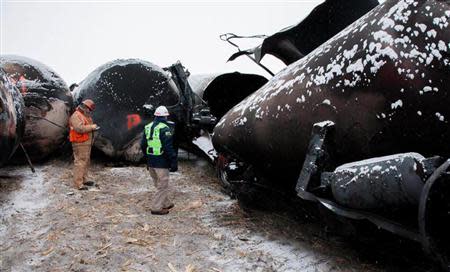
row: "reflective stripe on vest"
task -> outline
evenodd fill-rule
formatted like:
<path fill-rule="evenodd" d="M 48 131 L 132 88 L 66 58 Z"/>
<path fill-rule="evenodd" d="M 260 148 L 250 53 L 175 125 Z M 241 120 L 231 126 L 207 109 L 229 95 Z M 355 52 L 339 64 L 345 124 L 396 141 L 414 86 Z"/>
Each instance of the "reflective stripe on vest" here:
<path fill-rule="evenodd" d="M 145 126 L 145 133 L 147 141 L 147 148 L 146 153 L 149 155 L 153 155 L 158 156 L 163 154 L 162 145 L 160 138 L 160 130 L 169 126 L 163 123 L 159 123 L 154 127 L 153 131 L 153 135 L 151 135 L 151 129 L 153 125 L 153 121 L 151 123 Z"/>

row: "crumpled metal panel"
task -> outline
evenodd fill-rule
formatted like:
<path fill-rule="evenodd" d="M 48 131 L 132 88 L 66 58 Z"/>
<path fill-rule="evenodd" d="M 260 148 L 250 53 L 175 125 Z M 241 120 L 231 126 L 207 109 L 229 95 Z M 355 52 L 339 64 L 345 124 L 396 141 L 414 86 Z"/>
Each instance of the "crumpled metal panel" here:
<path fill-rule="evenodd" d="M 256 61 L 259 62 L 266 54 L 270 54 L 278 58 L 288 65 L 305 56 L 352 23 L 361 17 L 379 4 L 378 0 L 327 0 L 319 5 L 303 20 L 298 24 L 284 29 L 264 39 L 263 43 L 255 48 L 238 52 L 231 56 L 229 60 L 233 60 L 242 55 L 254 54 Z"/>

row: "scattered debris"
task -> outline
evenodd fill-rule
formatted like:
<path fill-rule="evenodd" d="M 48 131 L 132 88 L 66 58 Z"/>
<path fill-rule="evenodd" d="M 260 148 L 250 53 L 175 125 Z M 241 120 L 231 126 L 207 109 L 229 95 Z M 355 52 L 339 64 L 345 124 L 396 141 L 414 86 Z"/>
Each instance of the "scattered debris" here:
<path fill-rule="evenodd" d="M 46 256 L 53 252 L 54 248 L 53 245 L 51 248 L 41 253 L 42 256 Z"/>

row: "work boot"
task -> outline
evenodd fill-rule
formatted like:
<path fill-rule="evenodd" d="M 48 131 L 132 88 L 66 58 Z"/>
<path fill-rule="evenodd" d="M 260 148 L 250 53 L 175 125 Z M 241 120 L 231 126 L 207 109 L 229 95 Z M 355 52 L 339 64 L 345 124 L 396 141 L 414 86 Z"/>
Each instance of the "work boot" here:
<path fill-rule="evenodd" d="M 153 211 L 152 209 L 151 214 L 158 215 L 165 215 L 169 213 L 169 210 L 167 209 L 163 209 L 159 211 Z"/>
<path fill-rule="evenodd" d="M 172 203 L 168 206 L 163 208 L 169 210 L 173 208 L 174 206 L 174 204 Z"/>
<path fill-rule="evenodd" d="M 87 181 L 83 182 L 83 185 L 90 186 L 94 186 L 95 184 L 95 182 L 93 181 Z"/>

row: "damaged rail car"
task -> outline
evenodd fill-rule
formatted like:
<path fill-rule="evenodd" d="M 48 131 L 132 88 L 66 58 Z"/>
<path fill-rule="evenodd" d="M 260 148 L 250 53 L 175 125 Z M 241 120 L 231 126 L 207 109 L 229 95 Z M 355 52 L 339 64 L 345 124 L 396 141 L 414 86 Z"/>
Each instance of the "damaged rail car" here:
<path fill-rule="evenodd" d="M 240 51 L 232 55 L 228 60 L 233 60 L 242 55 L 254 55 L 255 62 L 259 63 L 266 54 L 270 54 L 278 58 L 288 65 L 302 58 L 352 23 L 368 12 L 379 4 L 378 0 L 326 0 L 313 9 L 308 16 L 295 26 L 288 27 L 264 39 L 261 45 L 251 49 Z"/>
<path fill-rule="evenodd" d="M 23 135 L 25 126 L 24 109 L 24 101 L 19 91 L 10 81 L 2 69 L 0 69 L 0 151 L 0 166 L 9 160 L 19 145 Z"/>
<path fill-rule="evenodd" d="M 208 105 L 212 115 L 219 119 L 229 110 L 265 84 L 268 80 L 262 76 L 254 74 L 247 74 L 236 72 L 231 73 L 204 75 L 191 75 L 188 77 L 188 81 L 194 93 L 198 95 L 197 97 L 203 99 Z"/>
<path fill-rule="evenodd" d="M 165 105 L 171 113 L 170 119 L 175 123 L 175 136 L 176 142 L 179 146 L 189 150 L 207 153 L 197 139 L 203 135 L 209 135 L 205 132 L 211 132 L 220 117 L 231 108 L 268 81 L 263 76 L 235 73 L 207 76 L 192 76 L 179 62 L 167 68 L 161 68 L 149 62 L 136 59 L 114 60 L 101 66 L 94 71 L 74 89 L 74 96 L 77 104 L 88 98 L 96 101 L 96 109 L 93 115 L 93 119 L 101 128 L 96 136 L 94 146 L 110 157 L 135 162 L 141 160 L 142 156 L 140 148 L 140 143 L 144 126 L 153 120 L 153 111 L 160 105 Z M 239 93 L 231 93 L 239 85 L 244 87 Z"/>
<path fill-rule="evenodd" d="M 144 126 L 153 120 L 153 112 L 160 105 L 165 105 L 171 113 L 170 120 L 174 122 L 176 143 L 183 148 L 190 149 L 196 148 L 192 143 L 195 137 L 199 136 L 202 129 L 212 130 L 218 119 L 210 114 L 209 109 L 202 99 L 198 99 L 192 90 L 187 80 L 189 74 L 179 62 L 167 68 L 162 68 L 149 62 L 137 59 L 120 59 L 108 63 L 101 66 L 94 71 L 74 89 L 74 95 L 77 105 L 85 99 L 93 99 L 96 104 L 96 109 L 93 114 L 93 118 L 100 128 L 95 138 L 94 146 L 108 156 L 115 159 L 123 159 L 133 162 L 139 162 L 143 156 L 140 146 Z"/>
<path fill-rule="evenodd" d="M 68 121 L 73 104 L 73 100 L 69 90 L 63 79 L 51 69 L 45 65 L 35 60 L 20 56 L 12 55 L 2 55 L 0 58 L 0 67 L 4 70 L 8 77 L 17 88 L 23 97 L 25 105 L 24 109 L 26 122 L 25 130 L 22 142 L 29 155 L 32 160 L 43 160 L 51 154 L 59 149 L 66 140 L 68 128 Z M 26 161 L 23 152 L 17 152 L 12 159 L 15 161 Z"/>
<path fill-rule="evenodd" d="M 93 118 L 100 127 L 95 139 L 94 146 L 111 158 L 123 158 L 130 161 L 139 161 L 142 157 L 140 149 L 140 142 L 144 125 L 151 121 L 151 115 L 146 113 L 145 105 L 151 105 L 150 111 L 160 104 L 171 106 L 178 102 L 178 94 L 175 86 L 168 73 L 161 68 L 149 62 L 136 59 L 120 59 L 102 65 L 88 75 L 73 92 L 76 106 L 86 99 L 92 99 L 96 104 L 96 109 L 93 113 Z"/>
<path fill-rule="evenodd" d="M 448 89 L 450 85 L 450 2 L 439 0 L 387 0 L 305 57 L 285 68 L 260 89 L 229 111 L 220 121 L 214 130 L 213 143 L 219 155 L 219 168 L 224 185 L 243 184 L 262 184 L 294 192 L 302 199 L 316 202 L 341 216 L 359 220 L 366 219 L 387 230 L 419 242 L 449 271 L 450 185 L 450 125 L 450 97 Z"/>

